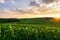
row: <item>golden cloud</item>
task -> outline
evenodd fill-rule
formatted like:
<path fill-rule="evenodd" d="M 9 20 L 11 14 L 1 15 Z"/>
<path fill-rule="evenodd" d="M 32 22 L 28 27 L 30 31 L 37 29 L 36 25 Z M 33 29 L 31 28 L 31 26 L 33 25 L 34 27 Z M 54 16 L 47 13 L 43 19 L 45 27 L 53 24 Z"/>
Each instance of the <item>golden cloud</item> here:
<path fill-rule="evenodd" d="M 0 18 L 30 18 L 43 17 L 60 17 L 60 11 L 58 11 L 54 9 L 31 9 L 33 8 L 26 10 L 26 11 L 21 9 L 18 10 L 17 8 L 17 10 L 15 9 L 12 11 L 8 9 L 6 9 L 0 10 Z M 21 11 L 22 10 L 22 12 L 17 12 L 20 10 Z"/>

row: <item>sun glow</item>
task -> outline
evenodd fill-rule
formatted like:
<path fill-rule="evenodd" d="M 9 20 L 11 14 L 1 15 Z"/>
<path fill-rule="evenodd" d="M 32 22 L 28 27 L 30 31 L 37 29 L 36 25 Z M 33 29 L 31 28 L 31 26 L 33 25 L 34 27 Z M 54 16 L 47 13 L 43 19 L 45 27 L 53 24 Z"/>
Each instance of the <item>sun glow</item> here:
<path fill-rule="evenodd" d="M 55 17 L 54 16 L 53 21 L 58 22 L 60 21 L 60 17 Z"/>

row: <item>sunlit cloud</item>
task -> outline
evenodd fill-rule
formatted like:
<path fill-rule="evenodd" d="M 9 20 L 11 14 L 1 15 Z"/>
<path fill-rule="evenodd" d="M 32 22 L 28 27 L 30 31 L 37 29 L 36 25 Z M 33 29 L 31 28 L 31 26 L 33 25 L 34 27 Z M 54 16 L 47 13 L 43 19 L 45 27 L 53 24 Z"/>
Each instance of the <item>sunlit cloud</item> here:
<path fill-rule="evenodd" d="M 25 11 L 25 10 L 18 8 L 20 9 L 16 9 L 12 10 L 6 9 L 0 10 L 0 18 L 30 18 L 43 17 L 60 17 L 60 11 L 52 10 L 37 10 L 39 9 L 35 10 L 29 9 Z"/>
<path fill-rule="evenodd" d="M 0 11 L 0 18 L 30 18 L 43 17 L 60 17 L 60 0 L 42 0 L 44 1 L 40 4 L 39 0 L 34 0 L 36 1 L 31 2 L 29 6 L 28 5 L 27 9 L 19 8 L 15 8 L 11 10 L 6 8 L 1 10 Z M 14 4 L 15 4 L 13 0 L 11 1 L 13 5 Z M 44 3 L 43 4 L 43 2 L 44 2 Z M 26 3 L 26 5 L 27 5 L 27 4 Z"/>
<path fill-rule="evenodd" d="M 0 3 L 4 3 L 6 1 L 4 0 L 0 0 Z"/>

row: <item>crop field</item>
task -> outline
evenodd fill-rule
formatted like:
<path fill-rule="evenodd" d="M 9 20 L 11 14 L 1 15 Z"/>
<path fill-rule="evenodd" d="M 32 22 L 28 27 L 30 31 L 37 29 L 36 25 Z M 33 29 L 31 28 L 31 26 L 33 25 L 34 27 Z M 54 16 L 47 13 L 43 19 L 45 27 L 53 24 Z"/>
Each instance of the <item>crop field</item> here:
<path fill-rule="evenodd" d="M 36 20 L 35 19 L 33 21 L 29 21 L 28 23 L 27 21 L 23 21 L 24 23 L 22 23 L 22 21 L 19 21 L 19 22 L 13 22 L 13 23 L 0 23 L 0 40 L 60 40 L 60 22 L 57 23 L 57 22 L 48 21 L 48 20 L 47 21 L 46 20 L 39 20 L 39 21 L 37 21 L 37 23 L 35 23 Z M 27 22 L 26 24 L 25 22 Z M 31 22 L 30 24 L 29 22 Z M 30 20 L 30 19 L 29 19 Z M 21 22 L 21 23 L 20 23 Z"/>

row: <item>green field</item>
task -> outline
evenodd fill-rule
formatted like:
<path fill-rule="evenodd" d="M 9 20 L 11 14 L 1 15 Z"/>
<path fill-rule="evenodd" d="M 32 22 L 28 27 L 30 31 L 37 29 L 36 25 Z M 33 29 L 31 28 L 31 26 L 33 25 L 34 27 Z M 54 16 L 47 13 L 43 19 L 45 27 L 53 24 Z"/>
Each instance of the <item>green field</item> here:
<path fill-rule="evenodd" d="M 0 19 L 1 24 L 0 22 L 0 40 L 60 40 L 60 22 L 54 22 L 49 20 L 51 19 L 39 18 L 35 18 L 33 19 L 17 19 L 20 21 L 16 22 L 11 22 L 7 21 L 6 23 L 7 18 L 5 21 L 1 22 L 1 21 Z"/>

